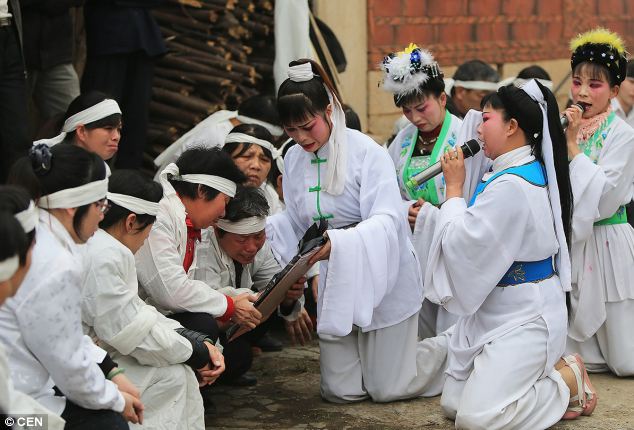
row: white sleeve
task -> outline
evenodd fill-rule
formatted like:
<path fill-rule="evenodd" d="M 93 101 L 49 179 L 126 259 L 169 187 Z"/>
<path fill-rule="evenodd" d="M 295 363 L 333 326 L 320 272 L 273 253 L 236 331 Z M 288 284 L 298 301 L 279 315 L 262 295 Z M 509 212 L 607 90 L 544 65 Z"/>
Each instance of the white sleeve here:
<path fill-rule="evenodd" d="M 82 306 L 84 322 L 93 328 L 98 338 L 119 351 L 122 355 L 132 355 L 143 365 L 162 366 L 184 362 L 191 356 L 192 350 L 191 343 L 174 331 L 181 326 L 176 321 L 168 319 L 153 307 L 143 302 L 135 292 L 125 283 L 121 270 L 127 262 L 97 256 L 93 257 L 84 288 Z M 133 260 L 131 269 L 134 270 Z"/>
<path fill-rule="evenodd" d="M 461 316 L 470 315 L 478 309 L 515 260 L 518 251 L 523 245 L 524 229 L 518 227 L 527 224 L 530 212 L 522 203 L 528 199 L 520 186 L 514 182 L 500 179 L 487 186 L 474 205 L 468 208 L 463 198 L 450 198 L 441 207 L 429 253 L 425 277 L 425 297 L 435 303 L 442 304 L 450 312 Z M 500 202 L 506 202 L 502 207 Z"/>
<path fill-rule="evenodd" d="M 159 218 L 155 223 L 149 236 L 143 246 L 136 254 L 137 272 L 141 285 L 151 299 L 158 307 L 175 312 L 201 312 L 210 314 L 215 317 L 221 317 L 226 311 L 228 306 L 226 297 L 204 282 L 192 279 L 185 272 L 182 259 L 178 251 L 175 234 L 165 221 Z"/>
<path fill-rule="evenodd" d="M 632 129 L 628 128 L 629 134 L 622 133 L 614 137 L 604 149 L 596 165 L 583 153 L 576 155 L 569 165 L 574 204 L 573 219 L 573 243 L 586 241 L 592 233 L 594 222 L 613 216 L 620 206 L 626 204 L 631 200 L 634 177 L 634 133 L 631 133 Z"/>
<path fill-rule="evenodd" d="M 80 295 L 78 286 L 82 279 L 78 273 L 67 271 L 57 271 L 50 276 L 42 278 L 41 285 L 30 294 L 16 311 L 16 315 L 24 341 L 28 348 L 47 370 L 60 391 L 73 402 L 87 409 L 110 409 L 119 412 L 123 411 L 125 401 L 114 383 L 106 379 L 98 365 L 93 359 L 93 351 L 88 343 L 89 339 L 83 334 L 81 322 Z"/>

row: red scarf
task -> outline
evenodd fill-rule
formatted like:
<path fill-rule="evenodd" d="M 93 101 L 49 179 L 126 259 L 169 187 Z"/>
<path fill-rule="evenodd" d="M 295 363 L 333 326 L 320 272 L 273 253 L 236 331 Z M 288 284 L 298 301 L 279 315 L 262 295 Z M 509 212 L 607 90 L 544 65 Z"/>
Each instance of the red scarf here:
<path fill-rule="evenodd" d="M 194 228 L 190 218 L 187 215 L 185 221 L 187 228 L 187 239 L 186 250 L 183 265 L 185 272 L 187 273 L 194 259 L 196 242 L 201 241 L 201 230 Z"/>

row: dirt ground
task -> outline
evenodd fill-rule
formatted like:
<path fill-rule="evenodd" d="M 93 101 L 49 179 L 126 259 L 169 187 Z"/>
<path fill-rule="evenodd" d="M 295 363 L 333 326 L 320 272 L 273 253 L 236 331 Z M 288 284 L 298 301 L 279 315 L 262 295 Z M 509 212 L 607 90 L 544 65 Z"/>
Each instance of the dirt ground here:
<path fill-rule="evenodd" d="M 213 398 L 218 410 L 214 416 L 207 416 L 207 429 L 397 429 L 453 429 L 453 422 L 443 417 L 439 404 L 439 397 L 426 399 L 422 398 L 387 404 L 378 404 L 368 401 L 347 405 L 330 404 L 322 400 L 319 394 L 319 352 L 317 342 L 313 341 L 311 345 L 304 347 L 287 347 L 281 352 L 265 353 L 255 359 L 253 372 L 258 378 L 258 383 L 255 387 L 239 388 L 219 386 L 214 391 Z M 634 429 L 634 380 L 618 378 L 605 374 L 592 376 L 593 383 L 599 392 L 599 405 L 592 416 L 558 424 L 552 429 L 599 429 L 603 430 Z"/>

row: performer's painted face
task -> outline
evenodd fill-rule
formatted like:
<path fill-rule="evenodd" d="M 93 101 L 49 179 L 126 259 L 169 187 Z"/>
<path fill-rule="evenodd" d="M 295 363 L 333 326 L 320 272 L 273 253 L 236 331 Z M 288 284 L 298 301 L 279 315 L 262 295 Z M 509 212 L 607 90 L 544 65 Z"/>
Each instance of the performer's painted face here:
<path fill-rule="evenodd" d="M 264 245 L 266 238 L 266 234 L 264 230 L 260 231 L 261 232 L 250 234 L 240 234 L 225 232 L 223 234 L 217 233 L 218 242 L 220 246 L 233 260 L 237 261 L 241 264 L 248 264 L 254 261 L 255 256 Z"/>
<path fill-rule="evenodd" d="M 284 128 L 287 135 L 291 138 L 307 152 L 315 152 L 329 141 L 332 126 L 329 117 L 332 109 L 329 104 L 326 110 L 323 114 L 309 117 L 297 124 L 285 125 Z"/>
<path fill-rule="evenodd" d="M 593 73 L 592 66 L 586 63 L 582 63 L 573 73 L 571 91 L 573 103 L 578 103 L 584 106 L 583 118 L 591 118 L 606 111 L 610 103 L 610 99 L 616 96 L 618 91 L 618 86 L 611 87 L 607 78 L 607 73 Z"/>
<path fill-rule="evenodd" d="M 271 160 L 264 152 L 263 147 L 252 143 L 249 148 L 242 154 L 241 153 L 243 149 L 243 143 L 234 150 L 232 157 L 237 166 L 247 177 L 247 181 L 245 185 L 256 187 L 260 187 L 264 183 L 271 168 Z"/>
<path fill-rule="evenodd" d="M 116 154 L 121 136 L 121 123 L 117 126 L 107 126 L 90 129 L 80 126 L 76 131 L 76 144 L 85 149 L 96 154 L 105 161 L 110 159 Z"/>
<path fill-rule="evenodd" d="M 483 143 L 482 148 L 485 154 L 488 158 L 493 159 L 506 152 L 506 133 L 509 123 L 504 120 L 503 111 L 494 109 L 489 105 L 483 107 L 482 115 L 483 121 L 480 125 L 477 130 L 479 138 Z"/>
<path fill-rule="evenodd" d="M 446 96 L 443 92 L 438 98 L 432 95 L 426 97 L 422 97 L 411 103 L 402 106 L 402 111 L 406 118 L 421 131 L 425 132 L 429 132 L 433 130 L 443 123 L 445 114 Z"/>

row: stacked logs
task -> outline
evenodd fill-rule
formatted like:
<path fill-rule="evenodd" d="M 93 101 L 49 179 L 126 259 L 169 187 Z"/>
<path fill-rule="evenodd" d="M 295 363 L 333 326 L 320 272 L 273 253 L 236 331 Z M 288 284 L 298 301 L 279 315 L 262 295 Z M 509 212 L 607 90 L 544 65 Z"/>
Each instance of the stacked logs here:
<path fill-rule="evenodd" d="M 152 12 L 162 31 L 169 53 L 158 61 L 155 69 L 146 154 L 146 167 L 153 167 L 152 160 L 169 145 L 207 116 L 221 109 L 235 109 L 243 99 L 263 91 L 271 91 L 273 86 L 272 76 L 274 56 L 273 29 L 273 0 L 166 0 L 163 6 Z"/>

